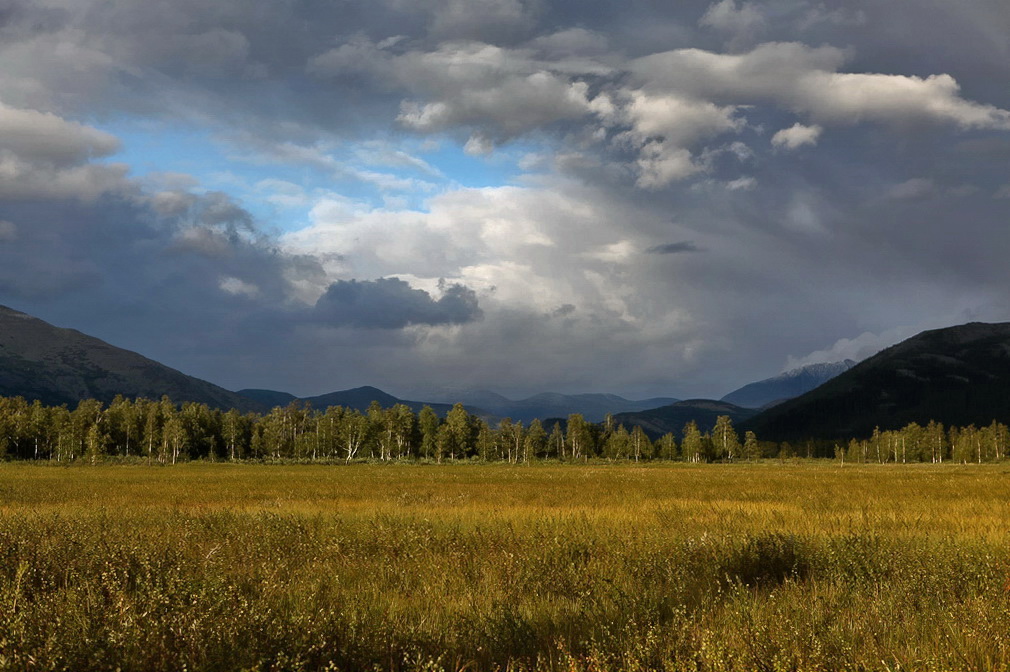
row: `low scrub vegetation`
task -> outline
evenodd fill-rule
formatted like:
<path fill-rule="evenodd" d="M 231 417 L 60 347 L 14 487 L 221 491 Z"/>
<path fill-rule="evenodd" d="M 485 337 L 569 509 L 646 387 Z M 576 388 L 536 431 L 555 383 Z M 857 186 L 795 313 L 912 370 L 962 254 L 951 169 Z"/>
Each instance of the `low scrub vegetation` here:
<path fill-rule="evenodd" d="M 0 464 L 0 669 L 151 670 L 992 670 L 1010 667 L 1010 554 L 1008 473 L 1001 466 L 782 464 L 718 465 L 355 465 L 341 467 L 187 463 L 171 468 L 136 466 L 56 466 Z"/>

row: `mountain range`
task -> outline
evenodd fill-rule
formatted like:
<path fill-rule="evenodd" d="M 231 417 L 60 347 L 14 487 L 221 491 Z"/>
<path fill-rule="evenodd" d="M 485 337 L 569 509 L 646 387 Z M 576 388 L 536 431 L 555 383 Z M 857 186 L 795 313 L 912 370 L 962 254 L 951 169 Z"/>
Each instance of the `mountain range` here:
<path fill-rule="evenodd" d="M 605 394 L 564 395 L 542 394 L 516 401 L 484 390 L 460 396 L 470 412 L 492 421 L 502 416 L 520 420 L 563 418 L 578 412 L 591 421 L 600 421 L 608 413 L 625 426 L 640 426 L 652 435 L 679 431 L 692 419 L 705 431 L 719 415 L 729 415 L 741 431 L 752 429 L 765 440 L 842 439 L 868 436 L 875 427 L 894 430 L 914 421 L 925 425 L 930 419 L 957 426 L 1010 421 L 1010 324 L 969 324 L 924 332 L 854 365 L 851 361 L 805 367 L 740 388 L 719 401 L 658 398 L 636 401 Z M 72 329 L 59 328 L 24 313 L 0 305 L 0 396 L 19 396 L 49 404 L 75 405 L 82 398 L 95 398 L 107 403 L 115 396 L 159 398 L 165 394 L 176 402 L 193 401 L 217 408 L 262 412 L 298 399 L 292 394 L 268 390 L 230 391 Z M 373 400 L 385 407 L 402 402 L 417 412 L 426 402 L 402 400 L 373 387 L 362 387 L 301 399 L 316 408 L 338 405 L 365 410 Z M 814 388 L 779 404 L 774 402 L 807 387 Z M 450 404 L 430 403 L 441 415 L 450 409 Z"/>
<path fill-rule="evenodd" d="M 601 422 L 609 414 L 646 410 L 675 403 L 680 400 L 673 398 L 660 397 L 641 400 L 629 400 L 623 397 L 611 394 L 578 394 L 570 395 L 555 393 L 542 393 L 519 400 L 512 400 L 494 392 L 486 390 L 475 390 L 451 394 L 451 398 L 501 418 L 508 417 L 515 421 L 529 422 L 534 419 L 563 418 L 575 413 L 582 414 L 588 422 Z"/>
<path fill-rule="evenodd" d="M 923 425 L 934 419 L 949 426 L 988 425 L 992 420 L 1010 423 L 1010 323 L 970 323 L 965 325 L 926 331 L 880 352 L 804 395 L 778 405 L 753 418 L 745 427 L 755 431 L 759 437 L 771 440 L 840 439 L 869 436 L 875 427 L 882 429 L 898 429 L 914 421 Z"/>
<path fill-rule="evenodd" d="M 300 398 L 286 392 L 260 389 L 248 389 L 232 392 L 211 383 L 182 373 L 143 356 L 72 329 L 60 328 L 22 312 L 0 305 L 0 396 L 18 396 L 52 405 L 67 404 L 73 408 L 82 398 L 96 398 L 108 404 L 118 393 L 128 398 L 143 397 L 157 399 L 166 394 L 176 402 L 191 401 L 217 408 L 261 412 L 299 400 L 319 409 L 337 405 L 365 411 L 373 400 L 386 408 L 402 402 L 416 412 L 427 404 L 443 416 L 453 404 L 401 399 L 374 387 L 361 387 L 315 396 Z M 646 408 L 676 401 L 664 398 L 632 402 L 616 395 L 596 394 L 575 395 L 543 394 L 515 402 L 490 392 L 476 392 L 459 399 L 470 412 L 492 421 L 504 416 L 527 422 L 536 417 L 566 417 L 571 413 L 582 413 L 590 421 L 599 421 L 609 412 Z"/>
<path fill-rule="evenodd" d="M 423 402 L 400 399 L 377 388 L 369 386 L 365 386 L 314 396 L 300 398 L 288 393 L 261 389 L 240 389 L 237 394 L 247 397 L 269 408 L 277 406 L 285 406 L 294 401 L 306 403 L 317 409 L 324 409 L 331 406 L 341 406 L 362 411 L 366 411 L 373 401 L 377 401 L 384 409 L 399 404 L 407 405 L 415 413 L 425 406 L 429 406 L 437 413 L 443 416 L 452 408 L 453 404 Z M 464 405 L 471 414 L 483 416 L 488 414 L 482 409 Z"/>

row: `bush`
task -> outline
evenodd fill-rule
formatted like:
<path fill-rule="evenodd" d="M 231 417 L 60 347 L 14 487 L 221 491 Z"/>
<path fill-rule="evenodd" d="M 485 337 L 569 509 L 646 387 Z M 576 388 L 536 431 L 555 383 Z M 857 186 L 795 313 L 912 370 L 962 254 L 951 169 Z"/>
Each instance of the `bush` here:
<path fill-rule="evenodd" d="M 722 572 L 729 583 L 739 583 L 754 587 L 769 587 L 784 583 L 787 579 L 802 580 L 807 578 L 811 571 L 810 551 L 805 543 L 794 535 L 775 532 L 748 536 L 742 545 L 729 554 L 722 567 Z"/>

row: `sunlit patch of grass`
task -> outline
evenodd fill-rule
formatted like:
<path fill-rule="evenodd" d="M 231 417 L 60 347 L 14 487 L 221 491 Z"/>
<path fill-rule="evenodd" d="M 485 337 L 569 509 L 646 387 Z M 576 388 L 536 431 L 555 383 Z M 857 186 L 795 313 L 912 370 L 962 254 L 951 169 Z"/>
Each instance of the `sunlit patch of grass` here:
<path fill-rule="evenodd" d="M 165 469 L 129 465 L 63 468 L 0 464 L 0 669 L 415 670 L 956 670 L 1007 669 L 1010 663 L 1006 625 L 1010 620 L 1010 482 L 1001 466 L 659 465 L 271 466 L 193 463 Z"/>

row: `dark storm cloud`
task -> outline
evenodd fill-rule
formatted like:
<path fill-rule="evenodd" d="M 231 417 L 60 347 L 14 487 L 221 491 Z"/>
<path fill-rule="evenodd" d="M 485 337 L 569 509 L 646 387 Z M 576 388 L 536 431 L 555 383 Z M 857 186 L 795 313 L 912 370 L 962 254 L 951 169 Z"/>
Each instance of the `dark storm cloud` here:
<path fill-rule="evenodd" d="M 291 367 L 298 367 L 300 328 L 315 326 L 396 330 L 411 324 L 458 324 L 481 318 L 475 293 L 455 283 L 444 286 L 438 299 L 397 279 L 334 282 L 313 307 L 313 290 L 329 283 L 316 258 L 284 252 L 252 227 L 250 215 L 220 193 L 178 195 L 187 206 L 163 213 L 144 197 L 102 197 L 88 203 L 76 201 L 0 201 L 0 298 L 6 303 L 64 326 L 70 326 L 234 388 L 261 374 L 267 362 L 287 361 Z M 310 291 L 303 301 L 297 298 L 300 289 Z M 299 381 L 284 378 L 284 385 L 298 386 Z"/>
<path fill-rule="evenodd" d="M 678 241 L 680 242 L 668 243 L 654 246 L 647 249 L 646 252 L 652 254 L 666 255 L 684 253 L 695 253 L 705 251 L 699 247 L 692 241 Z"/>
<path fill-rule="evenodd" d="M 396 278 L 381 278 L 373 281 L 342 280 L 330 285 L 315 305 L 315 318 L 331 326 L 345 326 L 381 329 L 398 329 L 411 325 L 437 325 L 462 324 L 480 319 L 482 315 L 476 295 L 471 289 L 455 283 L 444 288 L 441 297 L 436 300 L 426 291 L 412 288 L 408 283 Z"/>

